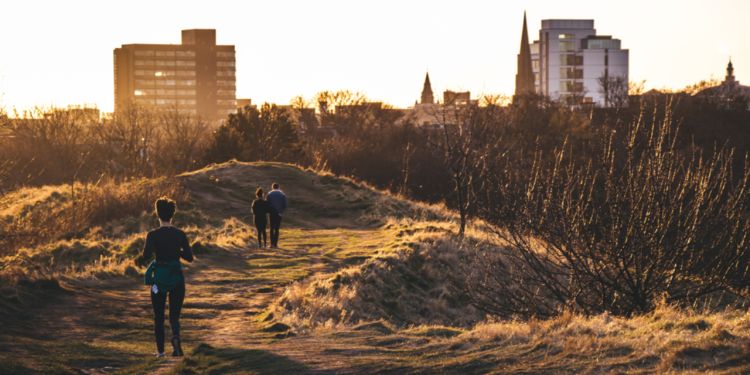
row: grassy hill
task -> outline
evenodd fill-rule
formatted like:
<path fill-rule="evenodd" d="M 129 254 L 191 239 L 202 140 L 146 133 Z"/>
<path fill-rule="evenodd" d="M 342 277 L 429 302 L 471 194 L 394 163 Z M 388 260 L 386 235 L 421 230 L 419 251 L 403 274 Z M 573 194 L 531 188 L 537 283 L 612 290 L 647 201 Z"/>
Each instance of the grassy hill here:
<path fill-rule="evenodd" d="M 466 260 L 477 247 L 499 247 L 496 241 L 477 224 L 463 242 L 455 239 L 454 215 L 442 207 L 416 203 L 372 189 L 354 181 L 285 164 L 227 162 L 167 179 L 26 188 L 0 197 L 0 226 L 3 230 L 0 275 L 0 373 L 310 373 L 437 373 L 642 373 L 693 372 L 741 373 L 750 371 L 750 314 L 739 310 L 701 313 L 662 307 L 652 314 L 627 319 L 603 315 L 586 317 L 565 313 L 551 320 L 497 320 L 471 305 L 465 290 L 465 278 L 471 271 Z M 151 326 L 151 309 L 147 288 L 141 284 L 142 269 L 131 262 L 142 247 L 145 232 L 157 224 L 150 212 L 152 200 L 163 193 L 176 197 L 180 208 L 174 223 L 186 230 L 194 245 L 197 260 L 186 267 L 187 295 L 183 316 L 183 337 L 188 355 L 181 359 L 155 360 Z M 257 248 L 248 208 L 256 186 L 267 187 L 278 181 L 291 200 L 285 218 L 280 249 Z"/>

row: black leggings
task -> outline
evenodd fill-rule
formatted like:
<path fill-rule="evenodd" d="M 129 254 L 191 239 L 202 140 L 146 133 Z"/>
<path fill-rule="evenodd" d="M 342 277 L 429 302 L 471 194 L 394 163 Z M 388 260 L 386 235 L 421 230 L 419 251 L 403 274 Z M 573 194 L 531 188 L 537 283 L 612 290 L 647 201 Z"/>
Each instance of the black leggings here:
<path fill-rule="evenodd" d="M 266 222 L 258 219 L 256 219 L 255 222 L 257 233 L 258 244 L 261 245 L 262 243 L 266 243 L 267 244 Z M 262 239 L 263 242 L 261 242 L 261 237 Z"/>
<path fill-rule="evenodd" d="M 151 299 L 154 312 L 154 329 L 157 347 L 159 354 L 164 352 L 165 329 L 164 325 L 165 313 L 165 306 L 168 293 L 169 301 L 169 319 L 173 338 L 180 337 L 180 326 L 179 319 L 185 295 L 185 285 L 184 282 L 174 287 L 169 293 L 161 290 L 157 294 L 151 293 Z"/>

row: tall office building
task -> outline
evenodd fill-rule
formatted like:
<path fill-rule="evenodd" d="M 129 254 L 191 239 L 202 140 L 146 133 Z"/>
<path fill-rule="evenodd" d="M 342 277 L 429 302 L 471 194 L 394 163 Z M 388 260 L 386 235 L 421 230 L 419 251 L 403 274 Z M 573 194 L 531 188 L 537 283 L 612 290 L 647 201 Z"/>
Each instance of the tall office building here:
<path fill-rule="evenodd" d="M 133 104 L 152 109 L 176 110 L 182 113 L 197 116 L 209 122 L 216 123 L 226 118 L 228 114 L 236 111 L 235 60 L 235 47 L 231 45 L 216 45 L 216 31 L 212 29 L 182 30 L 182 44 L 126 44 L 114 50 L 114 66 L 115 112 L 123 111 Z"/>
<path fill-rule="evenodd" d="M 629 55 L 629 50 L 621 48 L 621 41 L 610 36 L 597 36 L 593 20 L 543 20 L 538 39 L 530 45 L 532 68 L 534 74 L 536 92 L 556 100 L 572 104 L 595 104 L 599 106 L 609 106 L 607 90 L 602 83 L 616 81 L 627 90 Z"/>

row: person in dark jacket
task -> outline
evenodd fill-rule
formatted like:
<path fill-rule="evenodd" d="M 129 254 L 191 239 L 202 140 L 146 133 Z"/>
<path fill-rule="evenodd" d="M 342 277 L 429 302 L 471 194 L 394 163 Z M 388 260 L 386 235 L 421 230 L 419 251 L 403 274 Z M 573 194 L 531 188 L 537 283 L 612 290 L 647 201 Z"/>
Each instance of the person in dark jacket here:
<path fill-rule="evenodd" d="M 287 206 L 287 199 L 284 193 L 279 188 L 279 183 L 272 183 L 272 191 L 268 193 L 267 200 L 271 208 L 269 216 L 270 216 L 270 227 L 271 245 L 273 248 L 277 248 L 280 234 L 280 230 L 282 215 Z"/>
<path fill-rule="evenodd" d="M 266 230 L 270 208 L 269 204 L 263 197 L 263 188 L 258 188 L 255 194 L 256 198 L 252 203 L 251 209 L 254 217 L 254 221 L 257 231 L 258 247 L 263 247 L 267 246 L 267 235 Z"/>
<path fill-rule="evenodd" d="M 164 325 L 166 301 L 169 297 L 169 318 L 172 335 L 173 356 L 183 356 L 180 337 L 180 315 L 185 296 L 185 283 L 180 258 L 192 263 L 194 258 L 186 233 L 170 224 L 176 210 L 176 202 L 163 196 L 155 202 L 155 209 L 160 222 L 160 227 L 150 231 L 147 235 L 142 255 L 135 262 L 142 264 L 154 257 L 155 259 L 149 267 L 149 271 L 154 273 L 146 275 L 146 280 L 153 280 L 151 287 L 151 298 L 154 314 L 154 327 L 157 349 L 157 357 L 164 357 L 164 351 L 165 329 Z"/>

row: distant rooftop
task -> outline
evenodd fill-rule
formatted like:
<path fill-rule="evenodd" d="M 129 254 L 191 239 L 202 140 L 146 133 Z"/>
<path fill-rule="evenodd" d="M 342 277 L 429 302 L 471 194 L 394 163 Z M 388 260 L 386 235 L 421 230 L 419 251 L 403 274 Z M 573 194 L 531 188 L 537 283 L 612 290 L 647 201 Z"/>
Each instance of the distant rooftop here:
<path fill-rule="evenodd" d="M 542 20 L 542 29 L 594 29 L 594 19 L 548 19 L 546 20 Z"/>

